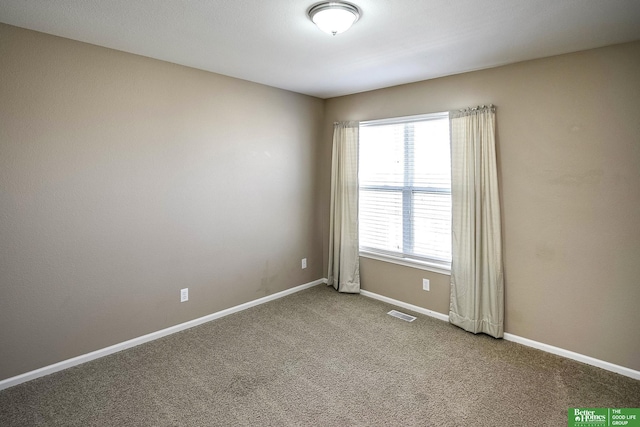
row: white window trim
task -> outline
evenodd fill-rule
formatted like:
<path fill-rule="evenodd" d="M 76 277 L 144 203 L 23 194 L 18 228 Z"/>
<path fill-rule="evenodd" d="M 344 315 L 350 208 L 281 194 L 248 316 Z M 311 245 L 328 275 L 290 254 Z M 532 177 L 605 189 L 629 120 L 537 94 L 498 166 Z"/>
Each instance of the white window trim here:
<path fill-rule="evenodd" d="M 419 260 L 410 258 L 400 257 L 360 250 L 359 255 L 362 257 L 395 264 L 410 267 L 451 276 L 451 267 L 449 263 L 439 263 Z"/>
<path fill-rule="evenodd" d="M 451 276 L 451 262 L 440 262 L 433 260 L 420 260 L 413 258 L 392 255 L 377 251 L 371 251 L 360 249 L 358 254 L 362 257 L 395 264 Z M 440 112 L 436 113 L 431 113 L 390 118 L 369 120 L 360 122 L 360 127 L 402 123 L 409 123 L 419 121 L 444 119 L 449 117 L 449 112 Z"/>

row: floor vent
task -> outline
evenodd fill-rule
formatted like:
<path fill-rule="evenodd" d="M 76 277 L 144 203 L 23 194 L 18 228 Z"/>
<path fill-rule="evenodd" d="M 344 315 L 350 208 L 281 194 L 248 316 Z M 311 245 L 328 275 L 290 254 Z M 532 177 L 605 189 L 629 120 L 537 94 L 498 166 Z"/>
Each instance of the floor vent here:
<path fill-rule="evenodd" d="M 386 314 L 388 314 L 392 316 L 408 322 L 412 322 L 412 321 L 416 320 L 416 317 L 394 310 L 391 310 L 391 311 Z"/>

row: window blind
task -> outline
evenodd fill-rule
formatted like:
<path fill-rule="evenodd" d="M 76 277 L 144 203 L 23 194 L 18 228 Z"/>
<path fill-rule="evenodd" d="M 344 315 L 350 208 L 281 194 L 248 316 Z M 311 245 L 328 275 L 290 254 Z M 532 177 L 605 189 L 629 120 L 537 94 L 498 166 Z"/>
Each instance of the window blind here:
<path fill-rule="evenodd" d="M 451 170 L 448 113 L 436 114 L 364 122 L 360 123 L 359 160 L 359 229 L 361 250 L 393 256 L 433 262 L 440 264 L 451 264 Z"/>

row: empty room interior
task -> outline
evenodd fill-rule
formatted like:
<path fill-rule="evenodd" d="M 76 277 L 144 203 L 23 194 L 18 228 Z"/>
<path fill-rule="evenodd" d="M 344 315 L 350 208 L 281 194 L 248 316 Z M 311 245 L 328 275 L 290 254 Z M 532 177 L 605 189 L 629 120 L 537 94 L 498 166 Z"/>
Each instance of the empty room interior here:
<path fill-rule="evenodd" d="M 640 2 L 626 0 L 354 1 L 338 5 L 352 27 L 326 30 L 321 19 L 331 6 L 312 1 L 90 1 L 0 0 L 0 425 L 23 425 L 566 425 L 572 408 L 640 408 Z M 407 190 L 407 171 L 397 193 L 398 216 L 369 221 L 366 210 L 397 190 L 365 180 L 385 175 L 367 159 L 390 160 L 381 138 L 387 127 L 401 126 L 400 166 L 430 177 L 432 172 L 407 143 L 407 129 L 440 122 L 444 147 L 433 168 L 445 170 L 447 188 Z M 476 208 L 459 214 L 458 172 L 458 137 L 482 140 L 482 162 L 488 145 L 493 168 L 463 191 Z M 429 234 L 421 247 L 418 211 L 443 194 L 447 198 L 445 239 L 436 245 Z M 476 298 L 470 309 L 495 314 L 495 334 L 460 326 L 470 293 Z M 481 133 L 455 122 L 490 114 Z M 356 168 L 342 167 L 351 140 Z M 404 207 L 415 193 L 434 190 L 408 209 Z M 368 226 L 384 229 L 386 241 L 380 243 Z M 409 322 L 386 314 L 392 309 L 412 316 Z M 476 324 L 494 324 L 483 316 Z"/>

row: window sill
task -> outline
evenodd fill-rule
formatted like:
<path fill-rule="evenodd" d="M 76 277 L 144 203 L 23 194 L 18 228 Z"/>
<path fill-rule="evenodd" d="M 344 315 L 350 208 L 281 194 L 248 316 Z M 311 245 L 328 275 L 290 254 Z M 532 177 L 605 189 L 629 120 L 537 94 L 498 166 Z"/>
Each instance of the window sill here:
<path fill-rule="evenodd" d="M 381 254 L 364 251 L 359 252 L 360 257 L 363 257 L 376 260 L 414 268 L 433 272 L 446 275 L 451 275 L 451 270 L 449 265 L 420 261 L 412 259 L 395 257 Z"/>

